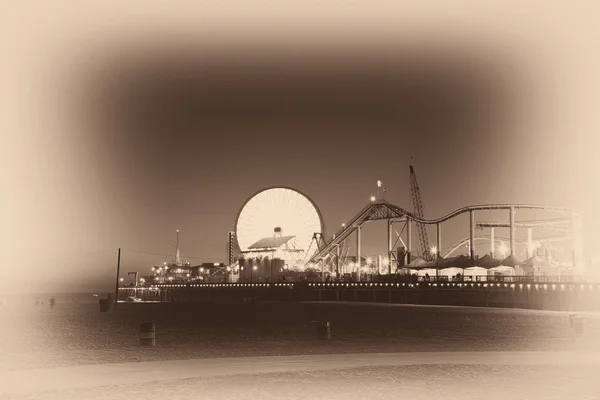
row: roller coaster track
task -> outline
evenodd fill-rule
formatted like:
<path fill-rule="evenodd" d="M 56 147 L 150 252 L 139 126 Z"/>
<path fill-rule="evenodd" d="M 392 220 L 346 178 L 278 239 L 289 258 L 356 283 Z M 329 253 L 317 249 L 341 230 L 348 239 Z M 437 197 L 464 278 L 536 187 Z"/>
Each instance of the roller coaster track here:
<path fill-rule="evenodd" d="M 570 231 L 569 225 L 573 222 L 568 218 L 561 218 L 559 219 L 554 219 L 531 221 L 525 221 L 515 222 L 515 227 L 520 228 L 531 228 L 536 227 L 545 229 L 550 230 L 562 231 L 566 232 Z M 476 223 L 476 228 L 509 228 L 510 224 L 504 222 L 494 221 L 480 221 Z"/>
<path fill-rule="evenodd" d="M 573 237 L 570 235 L 562 235 L 560 236 L 556 236 L 536 239 L 535 242 L 543 243 L 561 241 L 570 239 Z M 449 256 L 460 247 L 470 242 L 470 238 L 468 237 L 458 242 L 454 245 L 441 256 L 445 258 Z M 474 237 L 474 240 L 486 241 L 490 241 L 492 237 L 488 235 Z M 508 242 L 510 238 L 494 237 L 494 242 Z M 529 242 L 525 239 L 515 239 L 515 242 L 521 244 Z"/>
<path fill-rule="evenodd" d="M 449 220 L 459 215 L 473 211 L 492 210 L 511 210 L 524 209 L 571 213 L 575 215 L 579 215 L 579 211 L 569 208 L 548 206 L 521 204 L 498 204 L 476 205 L 468 206 L 460 208 L 442 217 L 434 219 L 423 219 L 400 207 L 392 204 L 384 200 L 378 200 L 367 205 L 358 213 L 341 229 L 336 232 L 334 238 L 326 242 L 308 261 L 312 263 L 318 260 L 326 258 L 330 256 L 332 251 L 337 244 L 346 239 L 360 226 L 367 221 L 378 220 L 403 219 L 408 219 L 417 223 L 428 224 L 438 224 Z"/>

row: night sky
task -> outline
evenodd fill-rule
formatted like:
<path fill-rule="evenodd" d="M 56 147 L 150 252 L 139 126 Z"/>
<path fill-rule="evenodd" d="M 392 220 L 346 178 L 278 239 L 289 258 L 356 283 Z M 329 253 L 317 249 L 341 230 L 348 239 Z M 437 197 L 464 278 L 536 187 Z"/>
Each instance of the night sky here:
<path fill-rule="evenodd" d="M 4 75 L 11 95 L 6 131 L 13 132 L 5 149 L 5 205 L 7 282 L 25 279 L 20 265 L 27 265 L 31 290 L 64 291 L 110 290 L 118 247 L 123 247 L 123 271 L 145 270 L 173 252 L 176 228 L 181 232 L 182 253 L 193 263 L 225 261 L 227 235 L 244 200 L 260 188 L 278 185 L 293 186 L 311 197 L 323 213 L 328 236 L 366 204 L 381 179 L 387 188 L 386 200 L 408 209 L 410 163 L 415 166 L 428 217 L 438 217 L 465 205 L 487 203 L 531 203 L 581 208 L 584 212 L 586 260 L 592 258 L 599 216 L 598 170 L 595 104 L 598 31 L 584 7 L 546 9 L 543 16 L 531 14 L 535 6 L 507 6 L 494 10 L 470 4 L 471 16 L 450 9 L 447 24 L 427 20 L 427 14 L 440 19 L 440 10 L 413 10 L 418 20 L 384 2 L 387 6 L 363 13 L 357 5 L 347 8 L 348 16 L 328 23 L 325 16 L 338 14 L 333 6 L 298 12 L 262 5 L 268 13 L 242 17 L 244 8 L 199 9 L 164 13 L 158 6 L 122 7 L 116 3 L 97 10 L 17 8 L 10 28 L 16 40 L 7 47 L 14 56 Z M 365 229 L 363 255 L 385 251 L 385 223 L 372 223 Z M 468 235 L 466 216 L 444 226 L 444 248 Z M 501 218 L 492 212 L 480 219 Z"/>

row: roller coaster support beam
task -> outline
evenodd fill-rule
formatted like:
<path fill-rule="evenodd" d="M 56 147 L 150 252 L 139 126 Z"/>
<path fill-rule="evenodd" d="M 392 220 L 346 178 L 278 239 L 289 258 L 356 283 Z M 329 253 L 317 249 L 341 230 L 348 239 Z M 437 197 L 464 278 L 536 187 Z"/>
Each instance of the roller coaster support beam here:
<path fill-rule="evenodd" d="M 339 278 L 339 271 L 340 247 L 338 243 L 336 246 L 336 278 Z"/>
<path fill-rule="evenodd" d="M 474 210 L 470 210 L 469 214 L 470 216 L 470 240 L 469 244 L 470 254 L 470 259 L 473 260 L 475 259 L 475 246 L 474 241 L 475 221 Z"/>
<path fill-rule="evenodd" d="M 581 217 L 579 213 L 573 212 L 572 215 L 572 225 L 571 229 L 572 233 L 573 263 L 574 269 L 579 273 L 583 272 L 583 265 L 581 262 L 582 242 L 581 233 L 582 235 Z"/>
<path fill-rule="evenodd" d="M 357 282 L 360 282 L 361 274 L 361 268 L 362 264 L 361 259 L 361 231 L 362 227 L 360 225 L 356 227 L 357 239 L 357 264 L 356 262 L 357 267 L 357 271 L 356 275 L 357 279 Z"/>
<path fill-rule="evenodd" d="M 390 218 L 388 221 L 387 237 L 388 241 L 388 273 L 391 275 L 392 268 L 393 252 L 392 234 L 393 228 L 393 222 Z M 397 260 L 398 264 L 401 260 Z"/>
<path fill-rule="evenodd" d="M 407 223 L 406 221 L 407 227 L 407 242 L 406 261 L 406 265 L 410 264 L 411 261 L 411 219 L 407 217 Z"/>
<path fill-rule="evenodd" d="M 495 243 L 495 229 L 496 228 L 492 227 L 490 229 L 490 235 L 491 239 L 490 244 L 490 254 L 493 258 L 494 257 Z"/>
<path fill-rule="evenodd" d="M 531 228 L 527 228 L 527 258 L 528 258 L 532 257 L 533 253 L 533 247 L 532 228 L 530 227 Z"/>
<path fill-rule="evenodd" d="M 436 253 L 435 255 L 436 259 L 440 257 L 441 253 L 441 223 L 438 223 L 436 224 L 437 228 L 437 238 L 436 245 L 437 245 L 436 249 Z"/>
<path fill-rule="evenodd" d="M 515 208 L 514 206 L 510 206 L 509 211 L 509 218 L 510 228 L 509 226 L 510 234 L 510 254 L 514 256 L 515 256 L 515 219 L 514 221 L 515 213 Z"/>

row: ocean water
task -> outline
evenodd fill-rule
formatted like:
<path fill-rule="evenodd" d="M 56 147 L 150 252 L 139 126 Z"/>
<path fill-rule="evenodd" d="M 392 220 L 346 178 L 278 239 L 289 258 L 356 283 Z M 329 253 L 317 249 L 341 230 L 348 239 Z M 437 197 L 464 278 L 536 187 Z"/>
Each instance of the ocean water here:
<path fill-rule="evenodd" d="M 567 313 L 545 311 L 392 305 L 380 304 L 311 303 L 206 304 L 119 304 L 116 310 L 101 314 L 96 298 L 89 294 L 55 296 L 56 304 L 51 308 L 48 303 L 35 305 L 35 296 L 6 302 L 0 307 L 0 370 L 8 370 L 102 363 L 216 357 L 369 352 L 516 350 L 571 350 L 600 351 L 600 317 L 596 314 L 586 314 L 587 330 L 584 335 L 575 335 Z M 139 347 L 139 325 L 143 322 L 154 322 L 156 326 L 156 347 L 150 348 Z M 331 321 L 331 342 L 318 341 L 315 324 L 310 321 Z"/>

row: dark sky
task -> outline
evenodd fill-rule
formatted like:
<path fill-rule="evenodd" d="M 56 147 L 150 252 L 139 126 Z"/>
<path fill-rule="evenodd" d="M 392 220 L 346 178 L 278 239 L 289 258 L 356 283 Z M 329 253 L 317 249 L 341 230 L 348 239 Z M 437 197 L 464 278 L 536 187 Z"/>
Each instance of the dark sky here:
<path fill-rule="evenodd" d="M 45 51 L 56 60 L 37 97 L 25 101 L 26 128 L 34 134 L 17 139 L 27 164 L 21 170 L 13 195 L 14 251 L 33 262 L 33 286 L 71 289 L 77 284 L 111 283 L 117 248 L 124 247 L 123 269 L 140 271 L 164 259 L 159 254 L 172 253 L 176 228 L 181 231 L 182 252 L 194 261 L 224 261 L 227 232 L 233 228 L 236 213 L 249 195 L 263 187 L 278 185 L 293 186 L 310 196 L 321 209 L 329 235 L 362 208 L 376 189 L 375 181 L 384 181 L 388 200 L 408 209 L 409 192 L 408 165 L 414 163 L 429 218 L 440 216 L 465 205 L 485 203 L 532 203 L 582 208 L 597 219 L 588 183 L 595 181 L 587 130 L 569 123 L 571 108 L 561 108 L 567 95 L 560 90 L 566 65 L 563 53 L 539 50 L 552 39 L 538 33 L 525 40 L 452 40 L 442 34 L 398 40 L 391 39 L 356 42 L 349 36 L 325 45 L 314 41 L 265 43 L 261 41 L 180 38 L 157 35 L 121 35 L 115 42 L 100 35 L 89 41 L 77 37 L 69 51 Z M 385 251 L 385 225 L 373 223 L 365 231 L 363 255 Z M 468 235 L 466 215 L 444 227 L 444 248 Z M 45 116 L 60 116 L 52 123 L 34 116 L 43 108 Z M 22 87 L 36 88 L 36 79 L 28 79 Z M 500 218 L 492 212 L 481 219 Z M 130 250 L 157 253 L 143 255 Z"/>

